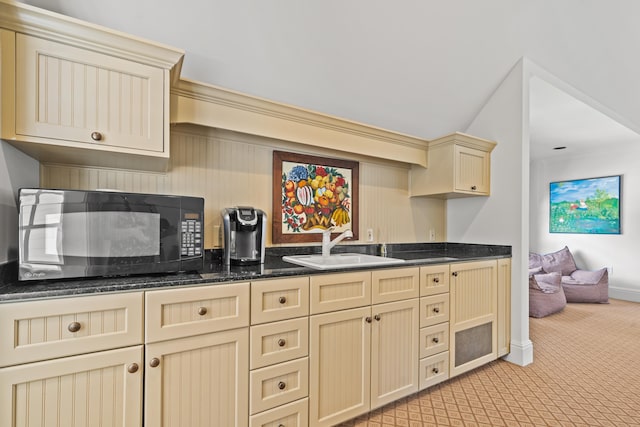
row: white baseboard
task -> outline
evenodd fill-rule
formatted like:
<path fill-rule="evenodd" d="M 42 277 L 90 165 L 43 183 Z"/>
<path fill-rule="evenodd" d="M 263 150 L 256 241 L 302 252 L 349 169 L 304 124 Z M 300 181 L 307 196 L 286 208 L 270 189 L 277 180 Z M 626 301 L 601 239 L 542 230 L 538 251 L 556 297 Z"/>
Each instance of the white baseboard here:
<path fill-rule="evenodd" d="M 525 343 L 515 343 L 512 341 L 510 345 L 510 353 L 502 358 L 511 363 L 521 366 L 525 366 L 533 363 L 533 343 L 528 339 Z"/>
<path fill-rule="evenodd" d="M 640 302 L 640 292 L 639 290 L 624 288 L 613 287 L 609 286 L 609 298 L 617 299 L 635 302 Z"/>

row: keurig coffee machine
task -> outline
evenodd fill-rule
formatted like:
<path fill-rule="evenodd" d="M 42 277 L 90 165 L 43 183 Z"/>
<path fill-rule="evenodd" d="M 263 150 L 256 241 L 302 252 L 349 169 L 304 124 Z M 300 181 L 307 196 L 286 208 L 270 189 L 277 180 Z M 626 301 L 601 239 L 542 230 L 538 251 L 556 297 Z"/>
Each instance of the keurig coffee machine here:
<path fill-rule="evenodd" d="M 224 257 L 226 265 L 243 265 L 264 264 L 267 215 L 264 211 L 250 207 L 240 207 L 227 208 L 223 209 L 222 213 L 224 236 Z"/>

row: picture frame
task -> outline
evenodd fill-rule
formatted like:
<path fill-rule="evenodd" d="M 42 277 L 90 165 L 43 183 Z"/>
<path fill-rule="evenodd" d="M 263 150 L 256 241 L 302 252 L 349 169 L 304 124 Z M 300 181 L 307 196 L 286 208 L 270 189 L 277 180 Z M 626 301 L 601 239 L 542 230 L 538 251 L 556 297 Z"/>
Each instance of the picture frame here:
<path fill-rule="evenodd" d="M 354 240 L 358 239 L 358 230 L 359 162 L 279 151 L 273 151 L 273 188 L 272 243 L 298 243 L 322 241 L 322 231 L 332 227 L 332 238 L 347 230 L 351 230 Z"/>
<path fill-rule="evenodd" d="M 550 183 L 549 214 L 549 233 L 604 234 L 621 234 L 620 208 L 621 204 L 621 175 L 608 176 L 552 182 Z"/>

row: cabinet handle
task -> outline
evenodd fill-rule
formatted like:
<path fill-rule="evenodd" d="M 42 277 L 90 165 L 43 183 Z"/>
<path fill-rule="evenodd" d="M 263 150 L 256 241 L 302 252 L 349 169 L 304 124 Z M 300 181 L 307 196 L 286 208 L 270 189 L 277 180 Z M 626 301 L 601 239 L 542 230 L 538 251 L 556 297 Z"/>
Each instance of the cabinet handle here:
<path fill-rule="evenodd" d="M 78 322 L 74 321 L 69 324 L 67 330 L 72 333 L 78 332 L 81 328 L 81 324 Z"/>
<path fill-rule="evenodd" d="M 199 307 L 197 313 L 201 316 L 202 316 L 206 315 L 208 311 L 206 307 Z"/>
<path fill-rule="evenodd" d="M 458 276 L 458 272 L 452 272 L 452 276 L 457 277 Z"/>
<path fill-rule="evenodd" d="M 439 283 L 439 281 L 440 281 L 438 277 L 434 277 L 436 278 L 433 278 L 433 282 L 435 283 Z"/>
<path fill-rule="evenodd" d="M 474 186 L 471 187 L 471 190 L 474 191 L 478 188 L 474 185 Z"/>
<path fill-rule="evenodd" d="M 139 367 L 137 363 L 133 363 L 129 365 L 128 364 L 127 371 L 132 374 L 138 371 Z"/>
<path fill-rule="evenodd" d="M 376 321 L 380 321 L 381 319 L 380 315 L 378 314 L 377 313 L 374 317 L 374 318 Z"/>
<path fill-rule="evenodd" d="M 284 296 L 279 297 L 279 300 L 278 300 L 280 304 L 285 304 L 287 302 L 287 298 Z"/>
<path fill-rule="evenodd" d="M 432 371 L 434 374 L 438 374 L 439 373 L 439 369 L 436 367 L 437 368 L 433 368 Z"/>
<path fill-rule="evenodd" d="M 279 345 L 277 346 L 284 347 L 286 344 L 286 340 L 284 339 L 279 339 L 277 343 Z"/>
<path fill-rule="evenodd" d="M 435 344 L 439 343 L 439 338 L 437 337 L 435 337 L 432 339 L 433 343 L 437 343 Z"/>
<path fill-rule="evenodd" d="M 282 381 L 281 380 L 278 384 L 278 388 L 281 390 L 284 390 L 286 387 L 286 383 Z"/>
<path fill-rule="evenodd" d="M 372 318 L 368 316 L 368 317 L 365 318 L 365 321 L 368 323 L 372 323 Z"/>
<path fill-rule="evenodd" d="M 278 427 L 285 427 L 285 425 L 283 424 L 279 424 Z"/>
<path fill-rule="evenodd" d="M 159 366 L 160 364 L 160 360 L 157 358 L 152 358 L 149 362 L 150 367 L 154 368 Z"/>
<path fill-rule="evenodd" d="M 441 312 L 440 311 L 439 307 L 434 307 L 433 310 L 433 312 L 437 314 L 437 313 Z"/>
<path fill-rule="evenodd" d="M 101 133 L 96 131 L 95 131 L 91 133 L 91 139 L 95 141 L 99 141 L 102 140 L 103 137 Z"/>

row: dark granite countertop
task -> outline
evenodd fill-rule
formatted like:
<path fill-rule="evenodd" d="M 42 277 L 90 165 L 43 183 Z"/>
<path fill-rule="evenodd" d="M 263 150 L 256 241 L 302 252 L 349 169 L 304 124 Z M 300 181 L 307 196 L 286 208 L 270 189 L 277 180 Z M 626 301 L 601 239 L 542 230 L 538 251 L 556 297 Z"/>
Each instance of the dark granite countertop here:
<path fill-rule="evenodd" d="M 33 282 L 18 282 L 15 263 L 0 265 L 0 302 L 117 292 L 136 291 L 169 287 L 193 286 L 234 281 L 244 281 L 301 275 L 326 274 L 363 269 L 373 269 L 369 267 L 323 271 L 299 266 L 283 261 L 281 256 L 290 255 L 320 253 L 320 246 L 305 246 L 301 247 L 289 247 L 267 248 L 264 265 L 247 267 L 225 266 L 222 262 L 222 250 L 207 251 L 204 268 L 201 272 L 137 276 L 57 280 Z M 386 244 L 388 257 L 404 259 L 404 263 L 381 267 L 377 266 L 373 268 L 393 268 L 511 257 L 511 246 L 453 243 L 417 243 L 413 244 Z M 334 248 L 331 253 L 361 253 L 375 255 L 380 254 L 380 245 L 341 245 Z M 455 259 L 443 261 L 443 257 Z"/>

